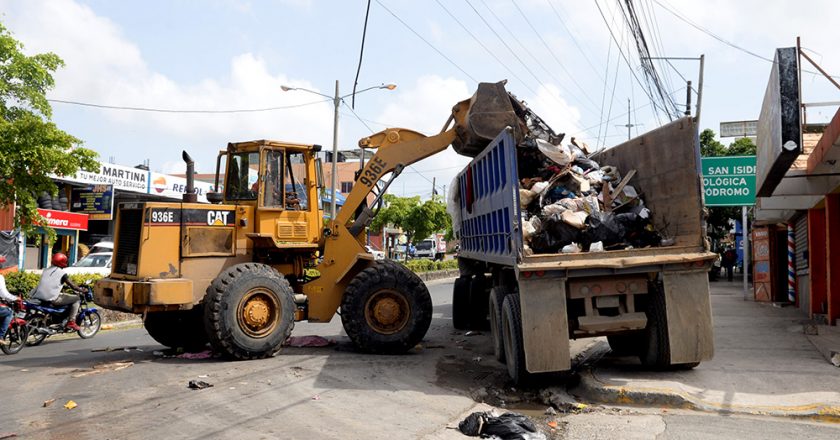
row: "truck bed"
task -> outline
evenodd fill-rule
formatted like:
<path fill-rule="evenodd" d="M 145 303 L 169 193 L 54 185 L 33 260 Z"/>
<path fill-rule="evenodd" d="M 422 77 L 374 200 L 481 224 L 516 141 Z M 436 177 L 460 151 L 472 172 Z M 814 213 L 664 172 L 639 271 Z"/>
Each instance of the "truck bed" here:
<path fill-rule="evenodd" d="M 651 212 L 654 227 L 667 238 L 675 240 L 673 246 L 572 254 L 539 254 L 524 256 L 519 202 L 516 146 L 510 133 L 504 131 L 459 174 L 460 227 L 458 233 L 461 240 L 461 257 L 491 263 L 517 267 L 520 271 L 566 269 L 614 269 L 654 265 L 685 264 L 702 266 L 715 255 L 706 251 L 699 155 L 699 140 L 695 122 L 690 118 L 683 118 L 604 151 L 593 158 L 601 164 L 617 166 L 623 176 L 635 169 L 637 174 L 629 182 L 638 192 Z"/>

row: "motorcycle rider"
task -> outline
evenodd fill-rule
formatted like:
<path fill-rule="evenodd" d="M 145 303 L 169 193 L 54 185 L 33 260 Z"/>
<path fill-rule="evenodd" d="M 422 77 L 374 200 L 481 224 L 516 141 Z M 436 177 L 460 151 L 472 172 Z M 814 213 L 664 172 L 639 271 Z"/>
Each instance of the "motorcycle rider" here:
<path fill-rule="evenodd" d="M 5 333 L 9 327 L 14 313 L 11 308 L 0 302 L 0 345 L 8 345 L 4 338 L 5 337 Z M 20 299 L 8 291 L 6 285 L 4 276 L 0 273 L 0 300 L 11 303 Z M 2 265 L 6 262 L 6 258 L 0 254 L 0 265 Z"/>
<path fill-rule="evenodd" d="M 61 293 L 61 289 L 65 284 L 75 291 L 83 293 L 87 290 L 78 286 L 71 281 L 69 277 L 63 269 L 67 267 L 68 263 L 68 259 L 66 255 L 59 252 L 52 256 L 52 265 L 43 271 L 39 283 L 34 292 L 33 298 L 48 302 L 57 307 L 70 305 L 69 318 L 65 328 L 75 331 L 81 330 L 75 321 L 80 305 L 80 299 L 78 295 L 66 294 Z"/>

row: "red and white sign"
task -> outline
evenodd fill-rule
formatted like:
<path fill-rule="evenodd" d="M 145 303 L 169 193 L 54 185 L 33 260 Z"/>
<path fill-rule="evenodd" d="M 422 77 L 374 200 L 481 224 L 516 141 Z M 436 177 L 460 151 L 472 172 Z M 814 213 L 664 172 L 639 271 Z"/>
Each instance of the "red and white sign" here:
<path fill-rule="evenodd" d="M 53 228 L 79 230 L 87 231 L 88 227 L 88 215 L 86 214 L 42 209 L 38 209 L 38 211 L 46 220 L 47 225 Z"/>

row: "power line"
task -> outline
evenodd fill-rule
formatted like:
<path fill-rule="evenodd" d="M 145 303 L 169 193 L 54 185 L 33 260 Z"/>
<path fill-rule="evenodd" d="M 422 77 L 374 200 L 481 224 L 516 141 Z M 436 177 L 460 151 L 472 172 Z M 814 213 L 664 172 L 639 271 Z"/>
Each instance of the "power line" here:
<path fill-rule="evenodd" d="M 566 24 L 562 17 L 557 10 L 551 0 L 545 0 L 549 5 L 563 28 L 564 28 L 571 38 L 574 44 L 590 66 L 600 78 L 606 80 L 606 78 L 600 76 L 600 73 L 594 65 L 587 54 L 587 51 L 584 51 L 571 30 Z"/>
<path fill-rule="evenodd" d="M 124 106 L 108 105 L 84 102 L 58 99 L 48 99 L 49 102 L 89 107 L 114 110 L 134 111 L 164 113 L 181 113 L 204 114 L 222 114 L 262 112 L 296 108 L 318 104 L 331 100 L 327 99 L 300 104 L 264 108 L 244 109 L 218 110 L 194 109 L 171 109 L 143 107 Z"/>
<path fill-rule="evenodd" d="M 598 127 L 600 124 L 612 122 L 612 121 L 622 117 L 627 116 L 627 113 L 625 112 L 609 119 L 592 126 L 584 128 L 571 135 L 572 136 L 576 136 L 580 134 L 588 132 L 588 131 Z M 656 105 L 653 101 L 647 103 L 636 107 L 631 110 L 633 111 L 640 110 L 649 106 Z M 677 94 L 686 89 L 686 87 L 682 87 L 669 94 L 672 96 Z"/>
<path fill-rule="evenodd" d="M 636 75 L 628 59 L 620 45 L 612 30 L 612 29 L 607 20 L 600 5 L 597 0 L 595 0 L 596 7 L 597 7 L 602 18 L 609 31 L 610 35 L 615 42 L 618 48 L 621 55 L 628 67 L 632 75 L 642 88 L 642 89 L 650 100 L 653 105 L 654 109 L 658 109 L 657 108 L 655 101 L 651 95 Z"/>
<path fill-rule="evenodd" d="M 474 82 L 477 83 L 479 82 L 456 63 L 410 26 L 392 11 L 388 8 L 379 0 L 375 0 L 377 3 L 397 20 L 405 27 L 423 41 L 427 45 Z"/>
<path fill-rule="evenodd" d="M 482 0 L 482 2 L 487 10 L 517 43 L 534 61 L 539 67 L 555 81 L 557 86 L 576 99 L 578 99 L 572 92 L 563 86 L 564 81 L 560 80 L 557 76 L 548 69 L 545 66 L 527 47 L 505 23 L 493 10 L 486 2 Z M 587 110 L 593 111 L 593 109 L 587 107 Z"/>
<path fill-rule="evenodd" d="M 497 56 L 483 44 L 483 42 L 478 38 L 453 14 L 439 0 L 435 0 L 438 4 L 455 22 L 459 24 L 464 31 L 469 35 L 492 57 L 501 65 L 519 82 L 535 95 L 538 94 L 533 89 L 529 88 L 525 82 Z"/>
<path fill-rule="evenodd" d="M 368 0 L 367 4 L 362 36 L 360 52 L 358 65 L 353 87 L 351 103 L 351 107 L 355 108 L 355 99 L 357 86 L 361 68 L 364 50 L 365 41 L 371 1 Z"/>
<path fill-rule="evenodd" d="M 584 88 L 580 86 L 580 85 L 572 74 L 568 70 L 564 64 L 556 55 L 539 32 L 537 30 L 525 13 L 514 0 L 510 0 L 514 6 L 531 29 L 536 35 L 548 52 L 553 57 L 560 67 L 569 77 L 574 85 L 580 90 L 584 97 L 588 99 L 593 105 L 597 107 L 597 105 L 588 94 Z"/>

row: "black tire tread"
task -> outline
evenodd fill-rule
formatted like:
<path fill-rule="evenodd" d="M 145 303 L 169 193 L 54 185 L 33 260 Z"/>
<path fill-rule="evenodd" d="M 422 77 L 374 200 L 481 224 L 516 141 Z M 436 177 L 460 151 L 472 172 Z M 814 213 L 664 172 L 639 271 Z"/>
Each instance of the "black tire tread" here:
<path fill-rule="evenodd" d="M 527 384 L 532 382 L 534 375 L 527 371 L 523 342 L 521 318 L 521 314 L 520 299 L 518 294 L 509 294 L 504 297 L 502 309 L 503 311 L 503 325 L 506 331 L 510 332 L 510 346 L 505 343 L 506 364 L 510 378 L 517 384 Z"/>
<path fill-rule="evenodd" d="M 452 304 L 452 320 L 454 328 L 460 330 L 466 330 L 470 329 L 470 292 L 471 276 L 461 276 L 456 279 L 453 285 Z"/>
<path fill-rule="evenodd" d="M 208 288 L 204 298 L 204 321 L 206 334 L 214 349 L 235 360 L 247 360 L 260 359 L 275 356 L 281 349 L 283 344 L 290 336 L 294 326 L 294 317 L 295 309 L 293 297 L 290 297 L 282 309 L 281 323 L 288 320 L 291 324 L 285 329 L 280 342 L 270 350 L 258 352 L 243 349 L 232 342 L 230 334 L 226 334 L 221 324 L 225 294 L 230 286 L 249 274 L 271 278 L 278 282 L 284 291 L 279 293 L 282 302 L 284 293 L 289 296 L 293 295 L 291 287 L 286 278 L 270 266 L 258 263 L 241 263 L 228 268 L 214 280 Z"/>
<path fill-rule="evenodd" d="M 507 294 L 504 288 L 500 286 L 494 286 L 491 291 L 490 295 L 488 299 L 490 314 L 490 324 L 491 340 L 493 345 L 495 358 L 501 363 L 505 363 L 505 350 L 503 337 L 502 320 L 502 306 L 504 298 Z"/>
<path fill-rule="evenodd" d="M 432 311 L 432 300 L 427 288 L 419 276 L 395 261 L 385 260 L 376 262 L 356 275 L 351 281 L 345 291 L 341 305 L 341 318 L 344 329 L 359 351 L 380 354 L 401 354 L 411 349 L 420 342 L 425 335 L 431 323 Z M 409 317 L 407 328 L 395 335 L 381 335 L 369 328 L 364 317 L 364 310 L 367 294 L 382 288 L 386 288 L 400 291 L 408 296 L 409 303 L 416 302 L 411 308 L 413 315 Z"/>

